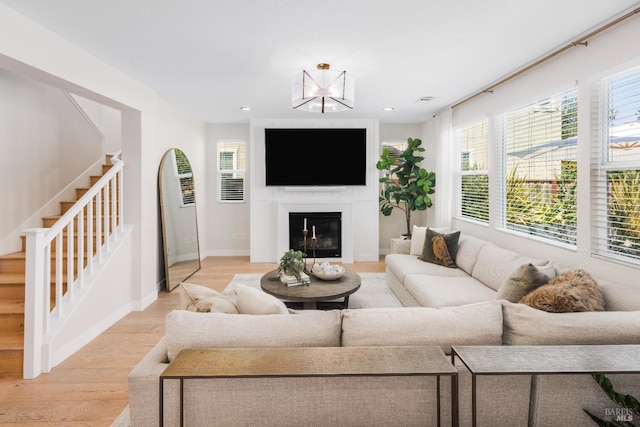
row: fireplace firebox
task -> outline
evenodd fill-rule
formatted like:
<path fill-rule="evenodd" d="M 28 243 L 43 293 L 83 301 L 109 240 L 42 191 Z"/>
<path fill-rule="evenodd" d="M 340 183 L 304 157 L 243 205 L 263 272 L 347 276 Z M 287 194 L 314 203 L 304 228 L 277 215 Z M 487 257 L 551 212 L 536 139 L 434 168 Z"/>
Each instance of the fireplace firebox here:
<path fill-rule="evenodd" d="M 308 231 L 306 245 L 306 253 L 309 258 L 314 257 L 312 244 L 313 230 L 315 226 L 316 243 L 315 258 L 340 258 L 342 254 L 341 230 L 342 216 L 342 212 L 289 212 L 289 245 L 290 249 L 304 251 L 304 235 L 303 231 L 305 224 Z"/>

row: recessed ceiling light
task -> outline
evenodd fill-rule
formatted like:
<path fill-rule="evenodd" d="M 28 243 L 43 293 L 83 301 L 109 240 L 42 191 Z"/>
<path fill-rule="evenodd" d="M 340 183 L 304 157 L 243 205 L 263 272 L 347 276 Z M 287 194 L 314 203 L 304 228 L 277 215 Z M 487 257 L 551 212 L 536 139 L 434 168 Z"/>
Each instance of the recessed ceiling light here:
<path fill-rule="evenodd" d="M 384 107 L 383 110 L 386 111 L 393 111 L 394 109 L 394 107 Z"/>
<path fill-rule="evenodd" d="M 248 106 L 244 106 L 239 108 L 243 111 L 250 111 L 251 109 L 252 108 Z"/>

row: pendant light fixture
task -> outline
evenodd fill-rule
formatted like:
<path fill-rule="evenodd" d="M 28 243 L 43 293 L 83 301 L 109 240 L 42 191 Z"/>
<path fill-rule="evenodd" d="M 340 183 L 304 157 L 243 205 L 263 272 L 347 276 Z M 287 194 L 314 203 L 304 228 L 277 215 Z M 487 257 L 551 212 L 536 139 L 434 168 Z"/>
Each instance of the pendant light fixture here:
<path fill-rule="evenodd" d="M 321 113 L 342 111 L 354 108 L 354 83 L 353 78 L 344 71 L 338 71 L 330 70 L 330 64 L 321 63 L 317 65 L 317 70 L 304 70 L 293 78 L 292 101 L 293 108 L 311 112 L 316 112 Z"/>

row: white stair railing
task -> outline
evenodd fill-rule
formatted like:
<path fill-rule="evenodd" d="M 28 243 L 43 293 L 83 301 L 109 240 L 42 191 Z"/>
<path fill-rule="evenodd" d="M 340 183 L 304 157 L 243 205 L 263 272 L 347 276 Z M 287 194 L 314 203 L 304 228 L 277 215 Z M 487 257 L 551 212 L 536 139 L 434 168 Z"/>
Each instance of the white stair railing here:
<path fill-rule="evenodd" d="M 33 379 L 43 372 L 49 372 L 51 368 L 51 355 L 46 344 L 48 339 L 55 331 L 55 325 L 63 324 L 65 315 L 75 302 L 75 291 L 84 288 L 86 278 L 91 276 L 94 270 L 94 264 L 102 262 L 104 253 L 109 251 L 110 242 L 117 241 L 124 231 L 123 218 L 123 164 L 119 153 L 111 158 L 112 167 L 50 228 L 41 228 L 26 230 L 26 267 L 24 345 L 24 362 L 23 375 L 25 379 Z M 66 252 L 64 248 L 66 238 Z"/>

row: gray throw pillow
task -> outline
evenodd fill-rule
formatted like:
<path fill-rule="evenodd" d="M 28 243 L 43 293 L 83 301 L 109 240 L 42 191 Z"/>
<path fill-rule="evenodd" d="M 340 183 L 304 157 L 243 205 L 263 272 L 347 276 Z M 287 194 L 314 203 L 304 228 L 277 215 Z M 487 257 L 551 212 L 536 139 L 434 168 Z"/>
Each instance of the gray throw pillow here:
<path fill-rule="evenodd" d="M 540 286 L 548 282 L 549 278 L 545 274 L 540 272 L 533 264 L 529 263 L 520 266 L 510 274 L 508 278 L 504 280 L 498 289 L 496 299 L 504 299 L 510 302 L 517 303 L 526 295 Z"/>

